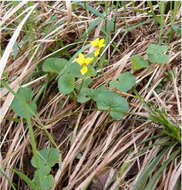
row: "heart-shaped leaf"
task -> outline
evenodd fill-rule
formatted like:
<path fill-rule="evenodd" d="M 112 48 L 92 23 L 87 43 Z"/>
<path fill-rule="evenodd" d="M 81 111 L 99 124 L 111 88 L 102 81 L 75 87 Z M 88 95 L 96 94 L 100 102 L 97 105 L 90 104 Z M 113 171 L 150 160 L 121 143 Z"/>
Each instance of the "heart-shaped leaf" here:
<path fill-rule="evenodd" d="M 118 94 L 115 93 L 108 90 L 104 87 L 100 87 L 92 94 L 94 94 L 93 98 L 96 102 L 97 108 L 100 110 L 109 111 L 112 118 L 115 119 L 119 120 L 123 118 L 124 114 L 129 111 L 127 100 L 122 97 Z"/>
<path fill-rule="evenodd" d="M 46 171 L 46 172 L 48 171 L 43 168 L 36 170 L 34 177 L 34 179 L 32 180 L 36 187 L 39 187 L 36 189 L 43 190 L 50 190 L 54 183 L 54 179 L 53 176 L 48 173 L 49 174 L 45 173 L 42 173 Z"/>
<path fill-rule="evenodd" d="M 145 60 L 144 60 L 142 56 L 132 56 L 131 59 L 132 65 L 132 69 L 133 71 L 137 71 L 141 69 L 145 68 L 150 64 Z"/>
<path fill-rule="evenodd" d="M 136 81 L 135 77 L 130 73 L 128 72 L 127 72 L 120 74 L 120 75 L 117 80 L 114 80 L 110 82 L 110 88 L 116 88 L 124 92 L 127 92 L 129 90 L 135 85 Z"/>
<path fill-rule="evenodd" d="M 80 72 L 81 66 L 78 64 L 74 62 L 69 62 L 66 66 L 64 70 L 62 70 L 64 71 L 60 73 L 62 74 L 66 74 L 64 73 L 68 74 L 73 75 L 71 76 L 80 78 L 82 76 Z"/>
<path fill-rule="evenodd" d="M 165 52 L 167 51 L 168 47 L 168 46 L 161 45 L 151 44 L 147 49 L 147 53 L 149 61 L 153 63 L 162 64 L 164 64 L 168 62 L 170 58 L 170 56 L 166 55 Z"/>
<path fill-rule="evenodd" d="M 33 94 L 31 89 L 29 88 L 20 88 L 17 93 L 11 105 L 11 107 L 15 113 L 24 118 L 31 118 L 36 112 L 37 108 L 36 103 L 32 101 Z"/>
<path fill-rule="evenodd" d="M 70 93 L 74 90 L 75 86 L 75 79 L 72 75 L 68 74 L 65 74 L 61 76 L 60 77 L 58 81 L 58 84 L 59 92 L 65 94 L 65 95 Z"/>
<path fill-rule="evenodd" d="M 88 68 L 88 72 L 87 70 L 86 76 L 92 77 L 96 76 L 97 73 L 93 66 L 89 65 Z"/>
<path fill-rule="evenodd" d="M 46 165 L 42 167 L 37 169 L 35 172 L 35 176 L 48 175 L 50 173 L 51 169 L 52 168 L 47 165 Z"/>
<path fill-rule="evenodd" d="M 63 69 L 64 68 L 67 63 L 68 65 L 68 61 L 65 59 L 53 57 L 51 58 L 47 58 L 43 63 L 42 68 L 44 72 L 49 72 L 60 73 L 61 69 L 62 71 Z"/>
<path fill-rule="evenodd" d="M 51 149 L 43 149 L 38 152 L 33 156 L 31 160 L 31 164 L 36 168 L 41 168 L 45 166 L 53 167 L 55 164 L 59 162 L 59 150 L 54 148 L 49 148 Z"/>
<path fill-rule="evenodd" d="M 92 96 L 93 90 L 94 89 L 88 88 L 82 88 L 80 91 L 79 96 L 78 94 L 77 101 L 80 103 L 84 103 L 90 100 Z"/>

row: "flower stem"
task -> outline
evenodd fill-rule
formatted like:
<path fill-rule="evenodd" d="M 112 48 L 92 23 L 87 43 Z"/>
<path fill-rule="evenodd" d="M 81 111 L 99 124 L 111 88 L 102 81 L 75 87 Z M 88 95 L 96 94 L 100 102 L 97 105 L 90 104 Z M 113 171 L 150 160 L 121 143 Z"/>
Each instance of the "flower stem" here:
<path fill-rule="evenodd" d="M 32 148 L 33 155 L 35 155 L 37 151 L 36 144 L 36 142 L 33 129 L 31 119 L 29 118 L 26 119 L 27 123 L 27 126 L 29 130 L 30 140 L 30 141 Z"/>

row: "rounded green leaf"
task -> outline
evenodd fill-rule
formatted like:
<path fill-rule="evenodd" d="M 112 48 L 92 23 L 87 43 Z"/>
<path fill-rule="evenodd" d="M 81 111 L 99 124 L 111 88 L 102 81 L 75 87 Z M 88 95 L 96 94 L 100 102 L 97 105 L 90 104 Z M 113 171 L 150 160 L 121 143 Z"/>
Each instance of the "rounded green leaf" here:
<path fill-rule="evenodd" d="M 87 88 L 82 88 L 77 98 L 77 102 L 82 103 L 84 103 L 90 100 L 93 92 L 93 89 Z"/>
<path fill-rule="evenodd" d="M 92 77 L 96 76 L 97 73 L 93 66 L 89 65 L 88 68 L 88 73 L 87 71 L 86 76 Z"/>
<path fill-rule="evenodd" d="M 130 73 L 128 72 L 127 72 L 120 74 L 120 75 L 117 80 L 114 80 L 110 82 L 110 88 L 116 88 L 124 92 L 127 92 L 129 90 L 135 85 L 136 81 L 135 77 Z"/>
<path fill-rule="evenodd" d="M 37 153 L 37 154 L 33 156 L 31 160 L 31 164 L 36 168 L 41 168 L 45 166 L 53 167 L 55 164 L 59 162 L 59 150 L 54 148 L 49 148 L 51 149 L 43 149 L 38 152 Z"/>
<path fill-rule="evenodd" d="M 147 49 L 147 54 L 162 54 L 166 52 L 168 48 L 169 47 L 164 45 L 150 44 Z"/>
<path fill-rule="evenodd" d="M 92 81 L 93 80 L 89 78 L 84 80 L 83 79 L 82 83 L 77 86 L 76 87 L 77 91 L 78 89 L 79 94 L 77 98 L 77 102 L 82 103 L 84 103 L 90 100 L 92 95 L 93 89 L 89 88 L 88 87 L 88 86 Z"/>
<path fill-rule="evenodd" d="M 50 72 L 59 73 L 64 67 L 68 62 L 66 59 L 59 58 L 55 58 L 54 57 L 46 59 L 43 63 L 42 68 L 44 72 Z"/>
<path fill-rule="evenodd" d="M 68 73 L 74 77 L 78 77 L 78 78 L 82 76 L 80 71 L 81 67 L 80 65 L 74 62 L 68 62 L 70 63 L 66 65 L 65 69 L 61 74 L 67 73 L 68 75 Z"/>
<path fill-rule="evenodd" d="M 29 88 L 20 88 L 17 93 L 11 105 L 11 107 L 15 113 L 24 118 L 31 118 L 36 112 L 37 108 L 36 103 L 32 101 L 33 94 L 31 89 Z"/>
<path fill-rule="evenodd" d="M 32 180 L 35 185 L 36 187 L 37 185 L 37 190 L 50 190 L 54 183 L 54 179 L 52 175 L 43 173 L 44 172 L 42 169 L 42 172 L 39 168 L 37 171 L 36 169 L 35 175 L 33 180 Z"/>
<path fill-rule="evenodd" d="M 124 115 L 128 112 L 129 108 L 128 103 L 126 99 L 117 94 L 112 98 L 115 98 L 112 105 L 111 106 L 111 110 L 110 114 L 112 118 L 118 120 L 122 119 Z"/>
<path fill-rule="evenodd" d="M 58 83 L 59 92 L 65 94 L 65 95 L 70 93 L 74 90 L 75 86 L 75 79 L 72 75 L 68 74 L 65 74 L 63 75 L 59 78 Z"/>
<path fill-rule="evenodd" d="M 39 182 L 41 190 L 50 190 L 54 183 L 54 179 L 52 175 L 48 175 L 46 176 L 45 176 L 40 179 L 40 184 Z"/>
<path fill-rule="evenodd" d="M 150 64 L 145 60 L 144 60 L 142 56 L 132 56 L 131 59 L 132 65 L 132 69 L 133 71 L 137 71 L 141 69 L 145 68 Z"/>
<path fill-rule="evenodd" d="M 97 108 L 100 110 L 109 111 L 112 118 L 115 119 L 119 120 L 123 118 L 124 114 L 129 111 L 128 103 L 125 99 L 118 94 L 111 92 L 104 87 L 99 87 L 94 93 L 94 99 L 96 102 Z"/>
<path fill-rule="evenodd" d="M 48 166 L 48 165 L 44 165 L 46 166 L 41 166 L 43 167 L 39 168 L 35 171 L 35 176 L 48 175 L 50 172 L 51 171 L 51 167 Z"/>
<path fill-rule="evenodd" d="M 147 54 L 150 62 L 160 64 L 164 64 L 168 62 L 170 58 L 170 56 L 166 55 L 165 52 L 167 51 L 168 47 L 168 46 L 161 45 L 151 44 L 147 49 Z"/>
<path fill-rule="evenodd" d="M 155 54 L 153 55 L 149 54 L 148 57 L 150 62 L 160 64 L 164 64 L 168 62 L 170 58 L 170 56 L 162 54 L 163 55 L 159 54 Z"/>

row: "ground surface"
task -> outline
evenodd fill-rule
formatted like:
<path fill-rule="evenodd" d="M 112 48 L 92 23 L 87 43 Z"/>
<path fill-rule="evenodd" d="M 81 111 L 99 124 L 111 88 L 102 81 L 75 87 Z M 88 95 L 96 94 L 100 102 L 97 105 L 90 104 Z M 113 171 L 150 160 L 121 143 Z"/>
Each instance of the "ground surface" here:
<path fill-rule="evenodd" d="M 118 189 L 125 190 L 176 190 L 180 189 L 180 120 L 182 112 L 180 103 L 181 99 L 181 69 L 180 65 L 181 59 L 181 45 L 180 2 L 149 2 L 141 1 L 137 2 L 127 1 L 94 2 L 78 3 L 69 1 L 65 2 L 24 2 L 2 1 L 1 6 L 1 47 L 0 74 L 2 81 L 0 93 L 1 97 L 0 136 L 0 189 L 5 190 L 13 189 L 22 190 L 31 189 L 24 178 L 12 169 L 20 171 L 32 179 L 34 175 L 35 170 L 30 161 L 33 155 L 32 145 L 33 141 L 30 131 L 32 126 L 37 149 L 46 149 L 52 147 L 59 149 L 59 162 L 51 168 L 50 174 L 55 178 L 51 189 L 58 190 L 86 189 L 95 190 L 114 190 Z M 42 65 L 46 59 L 51 57 L 69 60 L 82 48 L 98 37 L 105 40 L 105 46 L 102 50 L 102 54 L 97 58 L 100 66 L 89 87 L 95 89 L 102 85 L 108 88 L 111 80 L 116 79 L 121 73 L 128 72 L 132 73 L 136 79 L 136 83 L 132 89 L 127 92 L 113 90 L 129 102 L 129 112 L 120 120 L 116 120 L 111 117 L 108 112 L 97 109 L 96 103 L 91 100 L 84 103 L 78 103 L 72 94 L 63 95 L 58 89 L 57 74 L 44 72 Z M 11 105 L 14 97 L 11 90 L 16 93 L 20 87 L 26 87 L 32 89 L 33 99 L 37 105 L 37 111 L 31 118 L 29 124 L 13 110 Z M 147 49 L 152 43 L 168 47 L 166 54 L 171 58 L 163 64 L 150 63 L 147 67 L 134 71 L 132 67 L 132 56 L 142 56 L 143 60 L 148 60 Z M 20 103 L 19 110 L 27 110 Z"/>

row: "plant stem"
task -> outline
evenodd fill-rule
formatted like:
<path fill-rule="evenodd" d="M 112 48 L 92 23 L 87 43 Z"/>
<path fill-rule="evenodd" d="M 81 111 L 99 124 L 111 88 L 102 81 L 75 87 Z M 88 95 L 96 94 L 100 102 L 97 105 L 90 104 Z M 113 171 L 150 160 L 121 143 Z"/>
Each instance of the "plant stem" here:
<path fill-rule="evenodd" d="M 27 126 L 29 130 L 30 140 L 32 148 L 33 154 L 34 156 L 36 154 L 37 150 L 36 146 L 36 142 L 33 129 L 31 119 L 27 118 L 26 120 L 27 122 Z"/>
<path fill-rule="evenodd" d="M 85 78 L 84 78 L 81 83 L 78 93 L 79 95 L 80 93 L 80 92 L 83 86 L 83 84 L 85 80 Z"/>

